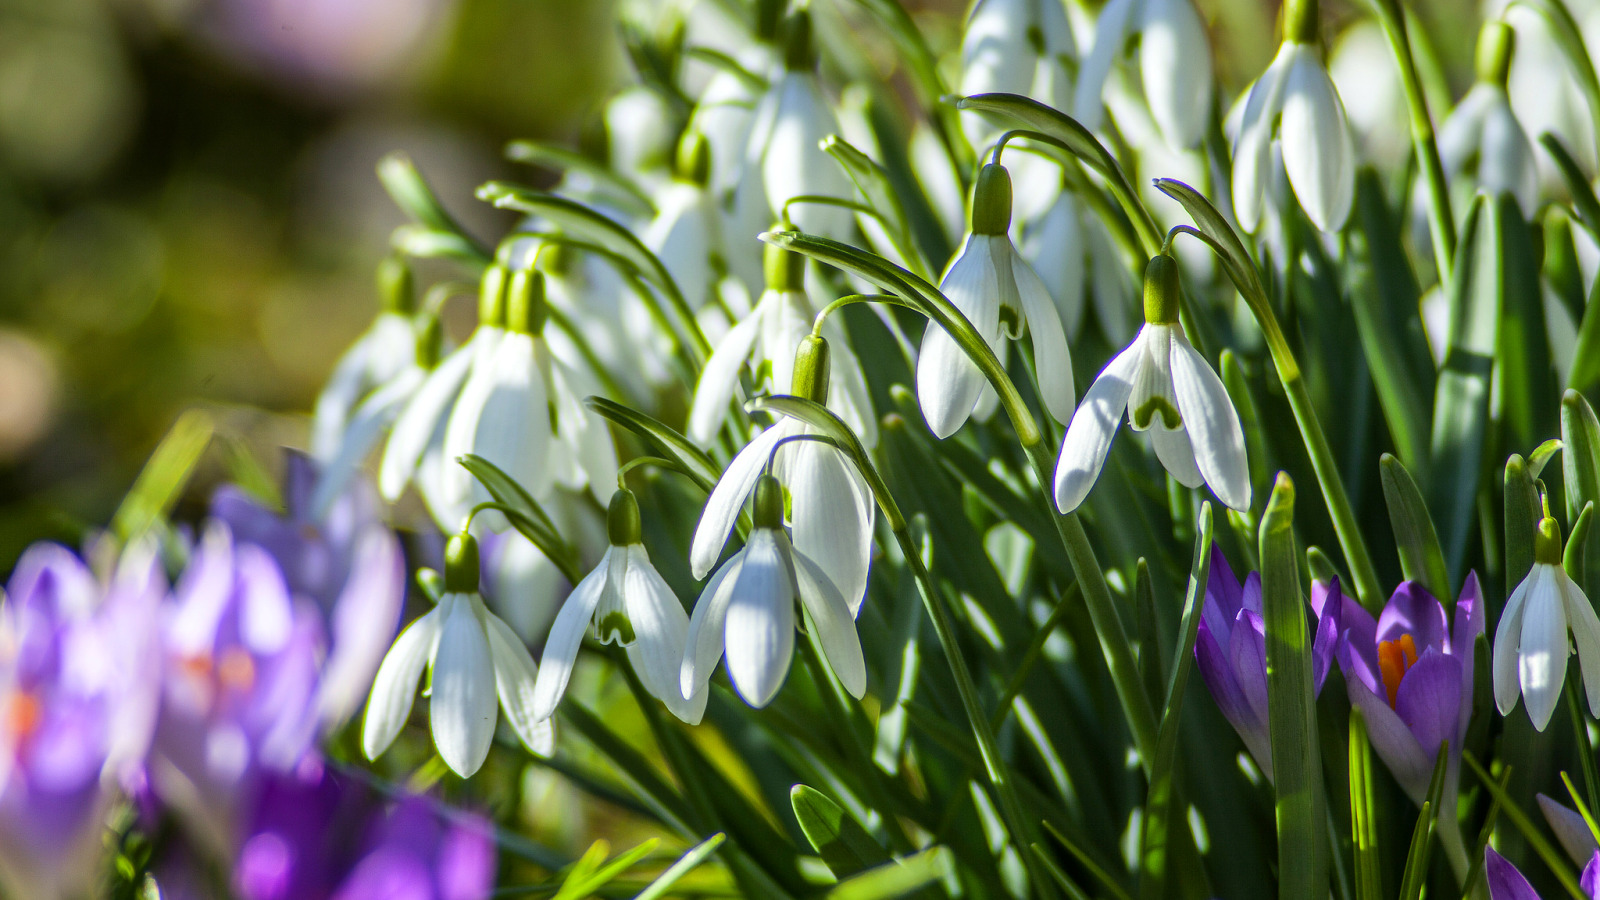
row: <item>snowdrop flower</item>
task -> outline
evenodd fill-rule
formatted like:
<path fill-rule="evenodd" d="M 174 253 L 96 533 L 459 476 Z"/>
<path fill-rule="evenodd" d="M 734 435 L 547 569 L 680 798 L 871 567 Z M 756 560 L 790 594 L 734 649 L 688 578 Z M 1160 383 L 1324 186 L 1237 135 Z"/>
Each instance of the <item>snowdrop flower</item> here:
<path fill-rule="evenodd" d="M 1575 643 L 1591 712 L 1600 716 L 1600 621 L 1583 591 L 1562 568 L 1561 532 L 1555 520 L 1547 515 L 1540 522 L 1535 536 L 1535 562 L 1528 574 L 1509 596 L 1495 636 L 1492 664 L 1496 705 L 1503 716 L 1516 707 L 1519 695 L 1526 699 L 1529 716 L 1537 731 L 1546 729 L 1557 705 L 1565 679 L 1569 650 L 1568 631 Z"/>
<path fill-rule="evenodd" d="M 767 287 L 754 309 L 719 341 L 699 378 L 689 416 L 688 437 L 702 445 L 709 444 L 720 430 L 746 364 L 754 376 L 757 389 L 765 387 L 776 394 L 792 386 L 795 358 L 803 338 L 812 331 L 815 314 L 804 290 L 805 256 L 767 244 L 765 250 Z M 835 397 L 836 411 L 869 448 L 876 446 L 877 425 L 865 379 L 858 360 L 849 349 L 837 321 L 825 321 L 822 332 L 836 349 L 840 391 Z"/>
<path fill-rule="evenodd" d="M 1063 424 L 1071 418 L 1075 397 L 1070 355 L 1057 307 L 1036 272 L 1019 256 L 1008 235 L 1011 215 L 1011 182 L 1004 166 L 989 163 L 981 170 L 974 190 L 969 237 L 942 277 L 939 287 L 1004 361 L 1008 348 L 1001 338 L 1019 339 L 1025 325 L 1031 334 L 1040 393 L 1047 411 Z M 916 372 L 918 400 L 932 432 L 941 439 L 952 435 L 972 415 L 988 383 L 956 339 L 932 321 L 923 336 Z"/>
<path fill-rule="evenodd" d="M 433 738 L 442 760 L 462 778 L 476 773 L 486 757 L 495 731 L 497 702 L 517 736 L 532 752 L 548 756 L 553 750 L 553 727 L 532 714 L 532 699 L 538 670 L 527 650 L 505 622 L 487 610 L 478 592 L 479 565 L 477 541 L 465 532 L 453 537 L 446 552 L 445 593 L 436 607 L 403 630 L 376 675 L 363 724 L 362 747 L 369 760 L 378 757 L 392 742 L 408 719 L 416 687 L 425 667 L 431 669 L 430 721 Z"/>
<path fill-rule="evenodd" d="M 853 621 L 862 597 L 847 602 L 832 579 L 827 565 L 794 547 L 783 527 L 783 489 L 772 475 L 761 475 L 754 486 L 753 527 L 746 545 L 716 572 L 698 599 L 690 621 L 681 673 L 681 690 L 686 698 L 702 694 L 719 659 L 726 654 L 730 678 L 739 694 L 753 707 L 763 707 L 773 699 L 787 675 L 794 647 L 797 598 L 803 606 L 831 668 L 852 696 L 863 697 L 866 685 L 865 664 Z M 707 518 L 714 508 L 708 503 Z"/>
<path fill-rule="evenodd" d="M 710 149 L 706 139 L 690 130 L 680 146 L 676 175 L 656 192 L 654 199 L 658 212 L 642 233 L 642 240 L 663 262 L 690 306 L 697 309 L 705 303 L 714 284 L 713 259 L 724 256 L 721 244 L 719 211 L 707 184 L 710 174 Z"/>
<path fill-rule="evenodd" d="M 1058 109 L 1068 104 L 1073 86 L 1067 65 L 1076 63 L 1077 49 L 1063 5 L 1055 0 L 978 0 L 967 21 L 962 41 L 960 90 L 963 96 L 999 92 L 1023 95 Z M 973 148 L 982 151 L 999 135 L 1001 128 L 978 115 L 962 117 L 963 130 Z"/>
<path fill-rule="evenodd" d="M 1339 95 L 1317 54 L 1317 5 L 1315 0 L 1301 0 L 1286 11 L 1286 38 L 1271 66 L 1252 86 L 1245 104 L 1234 148 L 1233 203 L 1236 218 L 1244 230 L 1254 232 L 1261 220 L 1261 210 L 1272 172 L 1273 139 L 1280 138 L 1283 164 L 1296 198 L 1312 223 L 1323 231 L 1338 231 L 1347 220 L 1353 200 L 1355 160 L 1353 142 Z"/>
<path fill-rule="evenodd" d="M 378 485 L 381 496 L 392 504 L 398 500 L 408 484 L 414 483 L 440 529 L 454 530 L 469 511 L 465 497 L 448 492 L 446 482 L 458 488 L 453 479 L 456 463 L 444 453 L 444 445 L 447 423 L 474 365 L 487 365 L 504 331 L 506 269 L 496 264 L 486 271 L 480 285 L 479 325 L 465 344 L 439 359 L 442 337 L 436 325 L 423 333 L 419 363 L 428 373 L 395 421 L 380 462 Z"/>
<path fill-rule="evenodd" d="M 1141 82 L 1148 108 L 1167 144 L 1177 150 L 1195 146 L 1203 135 L 1211 102 L 1212 65 L 1205 27 L 1190 0 L 1111 0 L 1101 11 L 1096 25 L 1094 42 L 1080 72 L 1074 100 L 1074 114 L 1085 127 L 1098 131 L 1104 118 L 1101 97 L 1114 64 L 1123 57 L 1132 37 L 1137 36 Z"/>
<path fill-rule="evenodd" d="M 761 218 L 766 222 L 785 212 L 794 225 L 807 232 L 837 238 L 846 237 L 853 215 L 849 209 L 820 203 L 798 203 L 786 208 L 786 202 L 801 195 L 855 199 L 856 191 L 846 172 L 818 145 L 823 138 L 840 132 L 839 124 L 819 85 L 815 71 L 816 63 L 809 14 L 801 11 L 789 19 L 783 72 L 759 104 L 744 163 L 751 177 L 758 173 L 768 208 Z"/>
<path fill-rule="evenodd" d="M 379 266 L 378 279 L 384 307 L 370 327 L 351 346 L 340 359 L 315 404 L 311 440 L 312 456 L 325 464 L 338 454 L 353 411 L 362 398 L 408 369 L 413 363 L 414 338 L 409 316 L 414 304 L 413 282 L 409 267 L 401 260 L 389 257 Z"/>
<path fill-rule="evenodd" d="M 1055 503 L 1064 514 L 1076 510 L 1097 480 L 1125 409 L 1134 431 L 1149 431 L 1155 452 L 1168 473 L 1185 487 L 1195 488 L 1207 483 L 1224 504 L 1239 511 L 1250 508 L 1251 490 L 1242 429 L 1235 409 L 1218 375 L 1190 344 L 1179 321 L 1178 264 L 1174 258 L 1160 253 L 1146 267 L 1144 300 L 1146 323 L 1130 346 L 1106 365 L 1091 387 L 1068 427 L 1056 468 Z"/>
<path fill-rule="evenodd" d="M 1533 146 L 1512 109 L 1506 86 L 1516 33 L 1505 23 L 1493 22 L 1484 25 L 1478 44 L 1478 80 L 1446 120 L 1439 132 L 1439 149 L 1446 178 L 1453 182 L 1462 171 L 1475 162 L 1478 189 L 1489 194 L 1513 193 L 1525 217 L 1531 218 L 1537 210 L 1539 183 Z"/>
<path fill-rule="evenodd" d="M 708 693 L 703 689 L 687 697 L 680 691 L 680 674 L 688 628 L 688 615 L 653 565 L 641 541 L 638 505 L 632 492 L 622 488 L 613 495 L 608 514 L 609 547 L 596 568 L 577 585 L 562 607 L 549 633 L 533 699 L 533 714 L 541 720 L 552 715 L 566 687 L 585 631 L 592 625 L 595 638 L 602 643 L 615 643 L 624 647 L 630 663 L 646 690 L 685 722 L 697 725 L 704 713 Z"/>

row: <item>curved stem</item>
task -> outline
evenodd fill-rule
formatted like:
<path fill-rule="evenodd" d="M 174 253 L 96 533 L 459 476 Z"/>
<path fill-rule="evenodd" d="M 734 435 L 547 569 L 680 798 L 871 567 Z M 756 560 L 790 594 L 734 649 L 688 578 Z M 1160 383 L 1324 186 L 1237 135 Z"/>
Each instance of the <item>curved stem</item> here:
<path fill-rule="evenodd" d="M 914 310 L 919 309 L 916 305 L 908 302 L 894 294 L 850 294 L 838 298 L 827 305 L 815 316 L 812 335 L 820 336 L 824 321 L 834 312 L 847 306 L 863 303 L 879 302 Z"/>
<path fill-rule="evenodd" d="M 1444 285 L 1449 278 L 1456 245 L 1455 227 L 1448 188 L 1426 99 L 1408 38 L 1404 12 L 1400 0 L 1374 0 L 1381 25 L 1399 69 L 1407 105 L 1413 146 L 1423 174 L 1429 196 L 1429 223 L 1439 283 Z"/>

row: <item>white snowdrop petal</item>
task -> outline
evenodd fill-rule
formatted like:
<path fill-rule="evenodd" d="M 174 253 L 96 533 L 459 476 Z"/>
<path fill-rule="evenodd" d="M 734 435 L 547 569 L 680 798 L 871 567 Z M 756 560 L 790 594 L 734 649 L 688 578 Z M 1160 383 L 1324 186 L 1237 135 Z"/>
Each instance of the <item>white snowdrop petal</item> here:
<path fill-rule="evenodd" d="M 445 604 L 455 602 L 448 594 L 444 602 L 413 622 L 402 631 L 385 657 L 374 679 L 363 722 L 362 747 L 367 759 L 374 759 L 385 751 L 408 720 L 420 677 L 435 649 L 444 619 L 449 610 Z"/>
<path fill-rule="evenodd" d="M 1032 340 L 1038 385 L 1044 406 L 1056 421 L 1064 424 L 1070 421 L 1076 403 L 1075 384 L 1070 352 L 1055 303 L 1037 274 L 1028 264 L 1013 252 L 1011 261 L 1019 298 Z"/>
<path fill-rule="evenodd" d="M 1252 491 L 1242 428 L 1232 401 L 1218 375 L 1190 344 L 1180 331 L 1175 330 L 1169 356 L 1174 395 L 1193 449 L 1194 463 L 1205 480 L 1223 503 L 1231 508 L 1245 511 L 1250 505 Z"/>
<path fill-rule="evenodd" d="M 675 716 L 690 724 L 698 724 L 703 716 L 708 694 L 705 688 L 697 689 L 691 697 L 685 698 L 681 689 L 681 671 L 687 640 L 689 620 L 681 604 L 650 561 L 646 550 L 641 544 L 627 547 L 628 561 L 623 589 L 628 617 L 636 638 L 626 651 L 631 664 L 646 690 L 664 703 Z"/>
<path fill-rule="evenodd" d="M 1532 144 L 1504 97 L 1500 95 L 1497 102 L 1489 106 L 1484 119 L 1480 152 L 1479 173 L 1480 189 L 1490 193 L 1510 192 L 1515 196 L 1525 218 L 1531 218 L 1537 210 L 1538 194 L 1538 176 Z"/>
<path fill-rule="evenodd" d="M 1354 151 L 1342 104 L 1330 79 L 1314 52 L 1308 50 L 1300 53 L 1288 74 L 1283 101 L 1280 131 L 1284 164 L 1295 194 L 1310 220 L 1322 231 L 1338 231 L 1347 219 L 1353 199 L 1354 183 Z"/>
<path fill-rule="evenodd" d="M 1582 589 L 1564 570 L 1556 568 L 1552 574 L 1560 592 L 1577 651 L 1586 694 L 1592 714 L 1600 715 L 1600 619 Z"/>
<path fill-rule="evenodd" d="M 697 601 L 690 618 L 679 684 L 681 694 L 687 699 L 705 691 L 711 675 L 724 651 L 724 636 L 727 611 L 745 559 L 746 551 L 742 550 L 727 561 L 708 582 Z"/>
<path fill-rule="evenodd" d="M 1084 307 L 1086 272 L 1085 240 L 1077 200 L 1070 192 L 1062 191 L 1040 222 L 1026 231 L 1019 250 L 1044 284 L 1049 295 L 1055 300 L 1060 320 L 1069 339 L 1076 337 L 1080 329 Z"/>
<path fill-rule="evenodd" d="M 916 381 L 919 403 L 931 430 L 941 439 L 953 434 L 969 417 L 986 381 L 982 373 L 952 337 L 935 322 L 929 320 L 917 361 Z M 982 338 L 992 344 L 1000 339 L 1000 283 L 996 254 L 989 236 L 971 235 L 942 279 L 940 289 L 963 314 Z"/>
<path fill-rule="evenodd" d="M 768 429 L 749 443 L 731 462 L 708 497 L 693 538 L 690 555 L 691 572 L 696 579 L 704 578 L 714 566 L 724 547 L 748 495 L 766 466 L 773 449 L 784 437 L 798 432 L 798 423 L 785 419 Z"/>
<path fill-rule="evenodd" d="M 795 585 L 787 548 L 779 543 L 788 540 L 770 530 L 757 529 L 751 535 L 738 578 L 732 589 L 724 624 L 725 654 L 730 677 L 741 696 L 753 707 L 764 707 L 776 694 L 786 677 L 792 657 L 795 635 Z"/>
<path fill-rule="evenodd" d="M 501 708 L 513 730 L 530 751 L 541 756 L 550 756 L 554 750 L 553 718 L 535 715 L 535 688 L 539 672 L 527 649 L 510 626 L 491 612 L 484 611 L 483 619 L 495 676 L 496 690 Z"/>
<path fill-rule="evenodd" d="M 472 360 L 472 346 L 470 342 L 443 358 L 430 373 L 396 420 L 385 447 L 379 470 L 379 490 L 384 499 L 393 502 L 399 498 L 415 470 L 434 432 L 459 394 L 470 369 Z"/>
<path fill-rule="evenodd" d="M 1111 0 L 1102 9 L 1096 21 L 1094 41 L 1080 68 L 1073 104 L 1075 118 L 1086 128 L 1092 131 L 1099 129 L 1103 121 L 1102 93 L 1112 67 L 1121 56 L 1131 28 L 1137 0 Z"/>
<path fill-rule="evenodd" d="M 1515 706 L 1520 695 L 1520 684 L 1518 678 L 1518 660 L 1523 616 L 1528 595 L 1544 574 L 1542 567 L 1535 565 L 1528 575 L 1511 593 L 1504 608 L 1494 639 L 1492 655 L 1492 678 L 1497 708 L 1502 716 L 1508 715 Z"/>
<path fill-rule="evenodd" d="M 721 339 L 702 370 L 689 415 L 688 435 L 696 444 L 707 445 L 714 439 L 728 413 L 728 409 L 739 383 L 739 376 L 752 350 L 760 330 L 764 302 L 752 314 L 736 325 Z"/>
<path fill-rule="evenodd" d="M 793 196 L 810 195 L 855 199 L 855 187 L 840 165 L 817 145 L 824 138 L 841 130 L 812 72 L 787 71 L 774 87 L 779 99 L 770 134 L 762 159 L 761 172 L 769 206 L 776 214 Z M 847 208 L 814 203 L 800 203 L 788 207 L 792 225 L 806 232 L 841 239 L 847 236 L 852 214 Z"/>
<path fill-rule="evenodd" d="M 498 700 L 490 651 L 483 626 L 475 614 L 470 598 L 461 595 L 452 603 L 442 627 L 434 660 L 430 712 L 431 728 L 436 748 L 447 765 L 461 777 L 469 777 L 481 767 L 492 742 L 497 715 Z"/>
<path fill-rule="evenodd" d="M 810 616 L 823 652 L 836 676 L 853 697 L 860 699 L 865 693 L 867 676 L 864 659 L 854 621 L 853 611 L 845 602 L 829 577 L 825 567 L 814 562 L 796 548 L 793 558 L 800 597 Z"/>
<path fill-rule="evenodd" d="M 331 506 L 343 493 L 383 434 L 396 420 L 426 377 L 424 371 L 414 366 L 380 387 L 359 404 L 352 414 L 333 455 L 324 465 L 309 506 L 313 520 L 321 520 Z"/>
<path fill-rule="evenodd" d="M 1301 45 L 1285 41 L 1269 68 L 1253 84 L 1244 105 L 1239 132 L 1234 148 L 1232 200 L 1235 217 L 1244 231 L 1254 232 L 1260 221 L 1261 207 L 1271 176 L 1272 124 L 1282 107 L 1286 77 L 1302 50 Z"/>
<path fill-rule="evenodd" d="M 794 549 L 816 561 L 848 603 L 852 614 L 861 606 L 867 586 L 872 545 L 873 501 L 869 490 L 849 459 L 836 448 L 808 441 L 789 445 L 780 453 L 787 458 L 786 485 L 790 492 Z"/>
<path fill-rule="evenodd" d="M 609 547 L 596 567 L 579 582 L 562 606 L 556 617 L 544 646 L 543 660 L 533 696 L 533 718 L 542 720 L 552 715 L 569 681 L 582 641 L 597 608 L 607 590 L 617 590 L 620 586 L 609 584 L 608 573 L 613 555 L 618 552 L 616 547 Z"/>
<path fill-rule="evenodd" d="M 1141 12 L 1140 37 L 1140 63 L 1142 84 L 1150 112 L 1167 143 L 1175 151 L 1195 146 L 1203 136 L 1210 108 L 1210 93 L 1212 81 L 1210 48 L 1206 29 L 1190 0 L 1144 0 Z"/>
<path fill-rule="evenodd" d="M 1197 488 L 1204 484 L 1204 478 L 1197 465 L 1189 433 L 1183 428 L 1168 430 L 1158 426 L 1148 431 L 1153 448 L 1164 469 L 1185 488 Z"/>
<path fill-rule="evenodd" d="M 1081 504 L 1101 472 L 1114 435 L 1126 410 L 1136 372 L 1144 353 L 1142 332 L 1135 342 L 1112 360 L 1096 379 L 1077 408 L 1068 427 L 1057 463 L 1054 486 L 1056 505 L 1063 513 L 1071 512 Z"/>
<path fill-rule="evenodd" d="M 1536 729 L 1542 732 L 1547 726 L 1559 701 L 1565 674 L 1568 655 L 1568 628 L 1565 606 L 1553 570 L 1545 574 L 1527 596 L 1522 616 L 1518 674 L 1523 696 L 1530 718 Z"/>

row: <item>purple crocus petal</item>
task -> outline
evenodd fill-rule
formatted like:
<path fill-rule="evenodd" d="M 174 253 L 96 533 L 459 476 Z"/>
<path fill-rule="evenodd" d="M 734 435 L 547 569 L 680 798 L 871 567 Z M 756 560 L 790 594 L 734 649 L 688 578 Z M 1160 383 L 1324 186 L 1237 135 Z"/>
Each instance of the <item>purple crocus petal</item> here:
<path fill-rule="evenodd" d="M 496 869 L 495 848 L 492 831 L 486 822 L 476 817 L 463 817 L 462 821 L 455 822 L 444 836 L 439 850 L 436 868 L 440 900 L 481 900 L 489 895 L 493 887 Z"/>
<path fill-rule="evenodd" d="M 1457 734 L 1462 686 L 1460 661 L 1430 646 L 1417 662 L 1407 669 L 1401 679 L 1395 698 L 1395 712 L 1411 731 L 1425 756 L 1435 758 L 1440 744 L 1447 739 L 1453 740 Z M 1452 753 L 1458 753 L 1460 747 L 1452 747 Z"/>
<path fill-rule="evenodd" d="M 1267 778 L 1272 779 L 1271 749 L 1268 728 L 1268 707 L 1266 675 L 1264 625 L 1259 613 L 1241 608 L 1233 625 L 1228 653 L 1235 683 L 1243 700 L 1243 715 L 1235 728 Z"/>
<path fill-rule="evenodd" d="M 1196 662 L 1203 679 L 1215 703 L 1223 715 L 1241 736 L 1249 729 L 1260 730 L 1247 700 L 1236 681 L 1231 662 L 1207 623 L 1203 619 L 1199 624 L 1195 647 Z"/>
<path fill-rule="evenodd" d="M 181 656 L 198 656 L 211 654 L 220 627 L 232 601 L 234 582 L 234 556 L 231 532 L 224 524 L 212 522 L 176 586 L 176 607 L 169 618 L 166 635 L 169 653 Z"/>
<path fill-rule="evenodd" d="M 1323 603 L 1315 606 L 1318 617 L 1312 648 L 1314 691 L 1319 696 L 1332 663 L 1340 636 L 1342 615 L 1344 603 L 1337 579 L 1323 589 Z M 1319 583 L 1313 581 L 1313 598 L 1317 596 Z M 1330 595 L 1334 599 L 1332 603 L 1327 602 Z"/>
<path fill-rule="evenodd" d="M 7 593 L 11 603 L 44 611 L 50 615 L 84 615 L 92 611 L 99 598 L 99 588 L 92 574 L 79 558 L 64 546 L 51 542 L 40 542 L 30 546 L 19 559 L 7 587 Z"/>
<path fill-rule="evenodd" d="M 1600 900 L 1600 850 L 1597 850 L 1582 871 L 1580 879 L 1580 890 L 1592 900 Z"/>
<path fill-rule="evenodd" d="M 1202 620 L 1210 623 L 1213 634 L 1221 641 L 1225 641 L 1231 630 L 1232 624 L 1240 608 L 1241 587 L 1234 575 L 1219 545 L 1213 543 L 1210 552 L 1210 566 L 1202 612 Z"/>
<path fill-rule="evenodd" d="M 1346 685 L 1351 705 L 1361 710 L 1366 723 L 1370 742 L 1397 781 L 1412 799 L 1419 804 L 1424 800 L 1430 783 L 1435 760 L 1424 752 L 1411 730 L 1385 700 L 1368 689 L 1359 678 L 1346 678 Z"/>
<path fill-rule="evenodd" d="M 1346 595 L 1341 613 L 1341 637 L 1337 654 L 1341 669 L 1346 679 L 1359 679 L 1371 693 L 1384 693 L 1376 649 L 1377 621 L 1356 601 Z"/>
<path fill-rule="evenodd" d="M 1485 872 L 1491 900 L 1540 900 L 1539 896 L 1518 869 L 1492 848 L 1485 847 Z"/>
<path fill-rule="evenodd" d="M 1260 572 L 1251 572 L 1245 579 L 1241 588 L 1240 601 L 1240 608 L 1254 612 L 1259 615 L 1262 611 L 1262 593 Z"/>
<path fill-rule="evenodd" d="M 1536 798 L 1545 819 L 1562 847 L 1575 864 L 1585 863 L 1598 848 L 1595 839 L 1583 818 L 1579 813 L 1542 793 L 1537 793 Z"/>
<path fill-rule="evenodd" d="M 1477 638 L 1486 632 L 1486 611 L 1476 573 L 1470 570 L 1464 581 L 1456 602 L 1450 653 L 1462 661 L 1462 688 L 1460 701 L 1461 707 L 1456 744 L 1464 739 L 1472 713 L 1473 691 L 1475 672 L 1475 645 Z"/>
<path fill-rule="evenodd" d="M 1397 588 L 1379 616 L 1376 638 L 1379 642 L 1399 640 L 1404 635 L 1411 635 L 1419 653 L 1429 647 L 1445 648 L 1449 643 L 1449 631 L 1444 609 L 1437 599 L 1416 581 L 1405 581 Z"/>
<path fill-rule="evenodd" d="M 285 453 L 284 496 L 285 507 L 290 517 L 296 519 L 307 519 L 310 509 L 310 502 L 315 492 L 320 473 L 320 467 L 310 456 L 300 452 L 290 450 Z"/>

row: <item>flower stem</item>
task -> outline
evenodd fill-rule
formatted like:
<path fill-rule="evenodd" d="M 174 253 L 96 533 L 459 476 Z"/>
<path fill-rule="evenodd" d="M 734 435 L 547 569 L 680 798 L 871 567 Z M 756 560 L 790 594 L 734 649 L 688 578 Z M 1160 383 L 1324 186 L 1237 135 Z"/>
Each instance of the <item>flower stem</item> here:
<path fill-rule="evenodd" d="M 1401 0 L 1374 0 L 1381 25 L 1399 69 L 1407 105 L 1414 152 L 1418 158 L 1429 196 L 1429 223 L 1439 283 L 1445 284 L 1451 271 L 1456 245 L 1456 237 L 1448 187 L 1445 177 L 1425 96 L 1410 45 Z"/>

